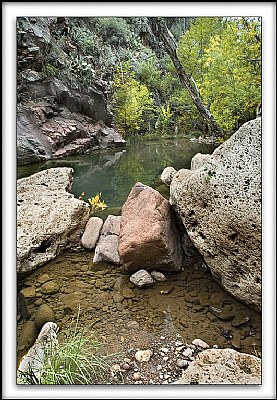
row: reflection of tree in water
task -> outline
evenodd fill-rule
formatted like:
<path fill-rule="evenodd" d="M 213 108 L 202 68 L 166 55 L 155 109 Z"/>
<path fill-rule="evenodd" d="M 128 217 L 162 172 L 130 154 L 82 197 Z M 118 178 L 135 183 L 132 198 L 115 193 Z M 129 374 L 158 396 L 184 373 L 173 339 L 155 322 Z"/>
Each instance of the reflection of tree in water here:
<path fill-rule="evenodd" d="M 156 181 L 163 169 L 163 164 L 172 162 L 166 153 L 166 149 L 162 149 L 160 145 L 156 146 L 152 145 L 149 146 L 144 144 L 143 146 L 141 145 L 135 146 L 132 151 L 128 152 L 119 160 L 115 172 L 115 176 L 112 184 L 116 197 L 121 197 L 121 193 L 124 195 L 122 199 L 124 203 L 130 191 L 137 181 L 152 187 L 155 187 Z"/>
<path fill-rule="evenodd" d="M 71 191 L 77 198 L 85 191 L 85 200 L 89 197 L 94 196 L 100 191 L 102 194 L 102 198 L 108 206 L 107 213 L 114 207 L 121 207 L 126 200 L 132 188 L 137 181 L 161 191 L 163 188 L 158 186 L 158 180 L 164 168 L 168 166 L 173 166 L 177 171 L 181 168 L 190 168 L 190 162 L 192 157 L 198 152 L 205 153 L 211 153 L 216 146 L 196 143 L 193 143 L 186 139 L 180 138 L 169 139 L 156 141 L 141 141 L 129 143 L 124 149 L 114 149 L 94 151 L 88 154 L 69 156 L 65 158 L 19 168 L 17 173 L 21 177 L 26 176 L 44 169 L 56 167 L 70 167 L 74 168 L 72 189 Z M 168 198 L 163 192 L 162 194 Z"/>

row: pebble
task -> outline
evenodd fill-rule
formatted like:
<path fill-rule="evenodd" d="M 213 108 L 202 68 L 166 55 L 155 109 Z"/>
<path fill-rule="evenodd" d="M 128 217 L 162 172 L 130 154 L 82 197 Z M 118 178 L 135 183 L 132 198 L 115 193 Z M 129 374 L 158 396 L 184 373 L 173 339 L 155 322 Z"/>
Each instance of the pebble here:
<path fill-rule="evenodd" d="M 160 349 L 163 353 L 168 353 L 169 351 L 169 349 L 168 348 L 164 348 L 164 347 Z"/>
<path fill-rule="evenodd" d="M 188 348 L 182 353 L 184 357 L 190 357 L 194 354 L 193 353 L 192 349 Z"/>
<path fill-rule="evenodd" d="M 179 359 L 177 361 L 177 366 L 180 368 L 184 368 L 188 367 L 189 363 L 187 360 Z"/>
<path fill-rule="evenodd" d="M 141 376 L 139 372 L 135 372 L 133 375 L 133 380 L 135 381 L 139 381 L 141 377 Z"/>
<path fill-rule="evenodd" d="M 145 350 L 140 350 L 135 353 L 135 359 L 140 362 L 144 361 L 147 362 L 148 362 L 153 354 L 153 351 L 149 349 Z"/>

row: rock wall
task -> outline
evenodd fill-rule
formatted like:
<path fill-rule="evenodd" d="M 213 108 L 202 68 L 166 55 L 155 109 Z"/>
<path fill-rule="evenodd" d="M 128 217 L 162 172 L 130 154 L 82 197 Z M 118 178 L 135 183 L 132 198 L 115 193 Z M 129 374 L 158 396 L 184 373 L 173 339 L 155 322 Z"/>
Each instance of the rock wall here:
<path fill-rule="evenodd" d="M 170 201 L 180 216 L 191 240 L 203 256 L 215 279 L 232 295 L 257 310 L 261 309 L 261 187 L 261 117 L 244 124 L 231 138 L 217 148 L 210 157 L 197 155 L 192 161 L 192 170 L 181 169 L 173 176 L 170 188 Z"/>
<path fill-rule="evenodd" d="M 89 206 L 84 202 L 75 198 L 73 194 L 70 193 L 73 169 L 71 168 L 53 168 L 34 174 L 27 178 L 22 178 L 17 181 L 17 272 L 21 273 L 33 270 L 54 258 L 64 249 L 79 244 L 82 230 L 85 226 L 89 218 Z"/>
<path fill-rule="evenodd" d="M 98 83 L 96 78 L 87 85 L 77 80 L 74 71 L 72 56 L 76 50 L 70 40 L 62 38 L 57 34 L 57 27 L 56 18 L 50 17 L 34 18 L 20 17 L 17 21 L 17 157 L 18 165 L 24 165 L 53 158 L 57 158 L 72 154 L 82 153 L 90 148 L 113 147 L 125 144 L 125 140 L 112 128 L 113 115 L 109 108 L 105 95 L 105 88 Z"/>

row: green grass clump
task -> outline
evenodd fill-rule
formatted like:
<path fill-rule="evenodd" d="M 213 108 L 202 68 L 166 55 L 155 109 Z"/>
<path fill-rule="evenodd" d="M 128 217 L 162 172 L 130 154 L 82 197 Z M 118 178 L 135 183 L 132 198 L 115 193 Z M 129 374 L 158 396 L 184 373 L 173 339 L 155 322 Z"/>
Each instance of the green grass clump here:
<path fill-rule="evenodd" d="M 24 373 L 20 372 L 18 378 L 18 384 L 41 385 L 87 385 L 104 384 L 110 381 L 110 370 L 115 354 L 108 355 L 104 354 L 100 343 L 95 340 L 87 329 L 78 327 L 79 313 L 76 322 L 73 326 L 74 320 L 70 325 L 69 331 L 64 339 L 59 345 L 57 351 L 45 357 L 39 376 L 30 370 Z"/>

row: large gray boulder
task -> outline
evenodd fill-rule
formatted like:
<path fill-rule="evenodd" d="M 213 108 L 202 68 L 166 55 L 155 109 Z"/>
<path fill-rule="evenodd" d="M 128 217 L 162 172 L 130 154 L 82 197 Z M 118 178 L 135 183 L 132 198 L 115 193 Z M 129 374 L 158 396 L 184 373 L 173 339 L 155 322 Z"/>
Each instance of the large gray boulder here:
<path fill-rule="evenodd" d="M 170 201 L 180 216 L 191 240 L 203 256 L 215 279 L 233 296 L 257 310 L 261 310 L 261 138 L 261 117 L 246 123 L 224 143 L 220 146 L 209 156 L 202 157 L 198 155 L 192 161 L 192 170 L 181 169 L 174 175 L 170 188 Z"/>
<path fill-rule="evenodd" d="M 89 206 L 84 202 L 76 198 L 70 193 L 73 169 L 71 168 L 51 168 L 34 174 L 29 177 L 17 180 L 17 272 L 19 273 L 31 271 L 57 256 L 62 250 L 79 244 L 81 233 L 87 222 L 89 217 Z"/>
<path fill-rule="evenodd" d="M 127 271 L 133 272 L 142 269 L 149 270 L 178 271 L 182 268 L 183 254 L 182 245 L 179 232 L 177 228 L 174 211 L 168 201 L 158 192 L 152 188 L 141 183 L 137 182 L 131 191 L 127 199 L 122 208 L 118 250 L 121 261 Z"/>
<path fill-rule="evenodd" d="M 261 359 L 249 354 L 240 353 L 235 350 L 227 348 L 228 349 L 208 349 L 198 354 L 194 360 L 183 373 L 181 378 L 173 384 L 236 384 L 240 385 L 251 384 L 261 385 Z"/>

